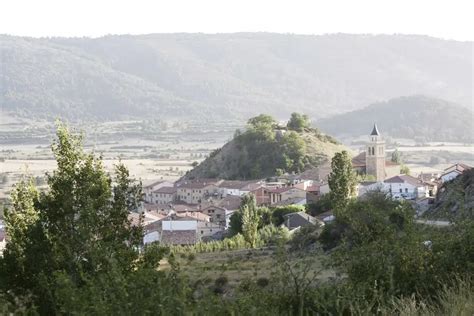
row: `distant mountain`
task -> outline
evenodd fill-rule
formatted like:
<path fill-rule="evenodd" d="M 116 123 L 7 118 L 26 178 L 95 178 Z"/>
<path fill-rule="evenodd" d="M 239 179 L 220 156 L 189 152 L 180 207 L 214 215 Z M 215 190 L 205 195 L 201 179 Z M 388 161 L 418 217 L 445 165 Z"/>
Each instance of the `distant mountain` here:
<path fill-rule="evenodd" d="M 384 135 L 399 138 L 415 138 L 419 137 L 429 141 L 474 142 L 474 115 L 472 110 L 454 103 L 439 99 L 418 95 L 412 96 L 395 98 L 385 102 L 374 103 L 362 109 L 338 115 L 317 121 L 316 125 L 322 130 L 336 136 L 342 136 L 347 135 L 352 136 L 367 135 L 372 124 L 376 122 Z"/>
<path fill-rule="evenodd" d="M 244 119 L 260 113 L 268 113 L 282 119 L 295 111 L 307 113 L 314 119 L 360 108 L 370 103 L 403 95 L 426 94 L 455 101 L 467 107 L 472 106 L 472 42 L 449 41 L 423 36 L 395 35 L 353 35 L 343 34 L 316 36 L 261 33 L 237 33 L 233 34 L 158 34 L 134 36 L 108 36 L 100 38 L 46 38 L 38 39 L 0 35 L 0 100 L 3 112 L 28 117 L 51 118 L 58 116 L 79 120 L 109 120 L 133 118 L 177 118 L 196 121 L 230 119 Z"/>

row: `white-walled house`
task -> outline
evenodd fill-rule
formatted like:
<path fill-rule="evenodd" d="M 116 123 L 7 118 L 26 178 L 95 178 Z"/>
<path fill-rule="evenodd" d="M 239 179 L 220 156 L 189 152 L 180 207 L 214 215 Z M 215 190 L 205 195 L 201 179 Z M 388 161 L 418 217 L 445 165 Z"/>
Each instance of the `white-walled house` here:
<path fill-rule="evenodd" d="M 174 202 L 177 198 L 177 188 L 173 186 L 163 186 L 159 188 L 158 189 L 151 192 L 151 203 L 156 204 L 166 205 Z"/>
<path fill-rule="evenodd" d="M 443 183 L 448 182 L 454 179 L 461 174 L 466 170 L 473 168 L 465 164 L 459 163 L 446 168 L 440 178 Z"/>
<path fill-rule="evenodd" d="M 225 197 L 230 195 L 233 196 L 242 196 L 249 193 L 256 187 L 260 186 L 260 181 L 246 181 L 230 180 L 226 180 L 221 182 L 218 186 L 218 191 L 221 197 Z"/>
<path fill-rule="evenodd" d="M 206 198 L 214 197 L 219 195 L 218 191 L 218 187 L 213 183 L 199 182 L 187 182 L 177 185 L 177 200 L 184 202 L 188 204 L 199 204 L 203 202 Z"/>
<path fill-rule="evenodd" d="M 427 184 L 414 177 L 407 175 L 398 175 L 385 180 L 383 183 L 384 191 L 388 192 L 393 198 L 397 198 L 414 199 L 423 198 L 429 196 L 429 190 Z"/>
<path fill-rule="evenodd" d="M 216 223 L 210 222 L 205 222 L 201 221 L 197 223 L 197 226 L 198 234 L 201 239 L 203 238 L 207 238 L 211 237 L 220 232 L 224 231 L 225 227 L 222 226 Z"/>
<path fill-rule="evenodd" d="M 150 203 L 154 203 L 152 200 L 152 192 L 162 187 L 173 187 L 174 184 L 172 182 L 160 180 L 161 181 L 156 181 L 144 186 L 143 188 L 144 198 L 145 202 Z"/>

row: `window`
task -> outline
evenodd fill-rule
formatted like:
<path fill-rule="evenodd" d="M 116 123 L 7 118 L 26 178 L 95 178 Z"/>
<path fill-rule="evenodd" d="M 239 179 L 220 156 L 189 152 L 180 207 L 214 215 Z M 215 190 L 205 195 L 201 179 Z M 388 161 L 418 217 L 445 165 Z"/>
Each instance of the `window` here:
<path fill-rule="evenodd" d="M 401 187 L 399 190 L 400 193 L 403 193 L 403 191 Z"/>
<path fill-rule="evenodd" d="M 408 188 L 405 188 L 405 193 L 408 193 Z"/>

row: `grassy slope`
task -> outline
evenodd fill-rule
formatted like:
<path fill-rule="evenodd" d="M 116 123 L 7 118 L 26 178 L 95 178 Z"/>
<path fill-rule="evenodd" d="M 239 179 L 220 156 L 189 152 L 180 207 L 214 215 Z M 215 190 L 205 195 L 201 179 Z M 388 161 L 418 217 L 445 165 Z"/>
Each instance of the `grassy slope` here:
<path fill-rule="evenodd" d="M 263 248 L 259 249 L 249 249 L 208 253 L 198 253 L 189 261 L 189 255 L 182 255 L 178 256 L 178 261 L 182 272 L 189 278 L 191 282 L 201 281 L 205 284 L 212 284 L 217 277 L 224 276 L 228 277 L 230 288 L 238 286 L 241 281 L 247 279 L 270 278 L 275 269 L 276 259 L 274 250 L 269 248 Z M 322 261 L 325 255 L 318 255 L 314 257 L 314 265 L 311 269 L 314 271 L 321 271 L 317 278 L 319 280 L 325 280 L 336 277 L 335 271 L 328 269 L 322 269 Z M 161 264 L 160 268 L 165 270 L 169 269 L 169 264 L 165 261 Z M 290 258 L 292 264 L 298 262 L 297 258 Z"/>

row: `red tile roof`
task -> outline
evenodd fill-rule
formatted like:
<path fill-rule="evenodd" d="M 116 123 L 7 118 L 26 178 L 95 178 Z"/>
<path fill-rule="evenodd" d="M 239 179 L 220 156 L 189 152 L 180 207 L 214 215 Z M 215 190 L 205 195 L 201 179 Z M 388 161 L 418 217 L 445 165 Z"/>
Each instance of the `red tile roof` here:
<path fill-rule="evenodd" d="M 196 189 L 202 189 L 209 186 L 214 185 L 215 185 L 215 183 L 199 182 L 185 182 L 177 185 L 177 188 Z"/>
<path fill-rule="evenodd" d="M 366 154 L 367 153 L 363 152 L 352 158 L 352 163 L 353 167 L 365 167 L 366 165 Z"/>
<path fill-rule="evenodd" d="M 242 198 L 243 197 L 230 195 L 221 200 L 217 201 L 217 206 L 221 207 L 227 210 L 238 210 L 241 204 Z"/>
<path fill-rule="evenodd" d="M 176 213 L 175 216 L 175 220 L 182 220 L 191 219 L 199 221 L 208 222 L 209 222 L 210 216 L 207 215 L 197 211 L 192 211 L 194 212 L 184 212 Z"/>
<path fill-rule="evenodd" d="M 175 194 L 177 192 L 177 188 L 175 187 L 162 187 L 158 189 L 153 191 L 153 193 L 168 194 Z"/>
<path fill-rule="evenodd" d="M 407 175 L 399 175 L 385 180 L 384 182 L 387 183 L 408 183 L 414 186 L 424 186 L 423 182 L 421 181 L 417 178 Z"/>

